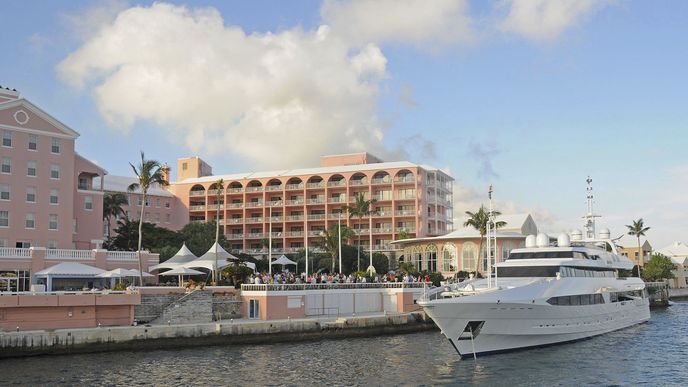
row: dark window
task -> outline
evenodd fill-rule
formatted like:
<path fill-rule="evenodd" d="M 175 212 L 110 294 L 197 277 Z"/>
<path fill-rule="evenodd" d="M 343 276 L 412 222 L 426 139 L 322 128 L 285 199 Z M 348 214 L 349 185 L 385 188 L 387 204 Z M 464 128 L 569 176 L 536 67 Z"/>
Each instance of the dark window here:
<path fill-rule="evenodd" d="M 500 267 L 498 270 L 498 276 L 501 277 L 555 277 L 557 272 L 559 271 L 559 266 L 531 266 L 529 267 Z"/>
<path fill-rule="evenodd" d="M 538 252 L 513 252 L 509 255 L 508 259 L 536 259 L 559 258 L 567 258 L 588 259 L 587 254 L 583 252 L 573 251 L 540 251 Z"/>

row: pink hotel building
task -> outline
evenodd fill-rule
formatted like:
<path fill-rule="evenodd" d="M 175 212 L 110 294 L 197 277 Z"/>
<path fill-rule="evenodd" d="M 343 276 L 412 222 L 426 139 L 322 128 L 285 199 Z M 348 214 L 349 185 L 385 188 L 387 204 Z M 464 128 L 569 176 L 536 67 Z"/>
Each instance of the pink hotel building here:
<path fill-rule="evenodd" d="M 273 253 L 295 252 L 306 246 L 314 246 L 322 231 L 340 221 L 359 233 L 364 248 L 383 252 L 399 249 L 390 244 L 402 230 L 414 237 L 432 237 L 452 231 L 452 178 L 438 169 L 408 162 L 384 162 L 367 153 L 321 156 L 321 167 L 213 176 L 211 167 L 198 157 L 178 159 L 177 180 L 165 188 L 152 188 L 146 207 L 146 221 L 177 230 L 189 222 L 214 220 L 219 204 L 221 223 L 232 249 L 254 254 L 265 254 L 264 241 L 272 230 Z M 140 194 L 126 192 L 127 185 L 134 181 L 132 177 L 105 176 L 107 172 L 74 152 L 77 133 L 12 90 L 0 88 L 0 131 L 3 135 L 0 150 L 0 248 L 44 247 L 50 249 L 96 249 L 109 232 L 102 224 L 103 192 L 122 192 L 128 196 L 129 204 L 123 207 L 132 220 L 139 216 Z M 360 220 L 342 212 L 342 206 L 353 203 L 357 193 L 376 199 L 371 216 Z M 218 204 L 214 182 L 224 178 L 226 188 Z M 117 226 L 113 218 L 112 229 Z"/>

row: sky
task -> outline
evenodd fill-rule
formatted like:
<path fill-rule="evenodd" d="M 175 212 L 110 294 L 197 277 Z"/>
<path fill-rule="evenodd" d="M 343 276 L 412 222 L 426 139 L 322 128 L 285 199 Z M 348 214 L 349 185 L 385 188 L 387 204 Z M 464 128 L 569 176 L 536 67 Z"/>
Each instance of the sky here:
<path fill-rule="evenodd" d="M 212 165 L 215 174 L 316 166 L 320 155 L 367 151 L 388 161 L 405 160 L 441 168 L 454 176 L 454 209 L 457 228 L 465 211 L 475 211 L 486 199 L 487 186 L 494 185 L 495 208 L 504 213 L 531 212 L 541 230 L 554 234 L 582 227 L 587 177 L 593 178 L 598 227 L 610 227 L 612 235 L 622 235 L 633 220 L 643 217 L 652 246 L 659 249 L 674 241 L 688 241 L 688 76 L 688 2 L 676 0 L 657 2 L 621 0 L 529 0 L 227 1 L 148 2 L 3 0 L 2 7 L 0 85 L 9 86 L 81 134 L 76 150 L 115 175 L 131 175 L 129 165 L 143 149 L 147 157 L 176 166 L 176 158 L 198 155 Z"/>

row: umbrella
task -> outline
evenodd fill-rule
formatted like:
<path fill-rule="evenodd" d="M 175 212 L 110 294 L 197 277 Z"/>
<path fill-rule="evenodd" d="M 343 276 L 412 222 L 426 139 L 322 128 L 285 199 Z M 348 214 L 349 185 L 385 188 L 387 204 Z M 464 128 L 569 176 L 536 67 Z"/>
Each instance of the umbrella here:
<path fill-rule="evenodd" d="M 136 269 L 129 269 L 131 270 L 127 270 L 131 273 L 130 276 L 137 277 L 139 276 L 139 271 Z M 142 272 L 142 276 L 145 277 L 153 277 L 155 276 L 147 272 Z"/>

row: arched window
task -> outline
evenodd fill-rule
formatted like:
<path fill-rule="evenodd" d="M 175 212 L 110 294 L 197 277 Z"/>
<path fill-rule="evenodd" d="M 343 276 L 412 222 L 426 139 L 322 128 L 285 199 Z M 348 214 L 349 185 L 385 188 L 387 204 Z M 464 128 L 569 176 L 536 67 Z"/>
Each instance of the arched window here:
<path fill-rule="evenodd" d="M 453 272 L 457 271 L 456 254 L 456 248 L 452 243 L 448 243 L 443 246 L 442 253 L 442 272 Z"/>
<path fill-rule="evenodd" d="M 437 272 L 437 249 L 435 245 L 431 243 L 426 249 L 427 271 L 433 273 L 433 272 Z"/>
<path fill-rule="evenodd" d="M 476 265 L 477 251 L 478 249 L 476 244 L 471 242 L 467 242 L 462 244 L 462 253 L 461 258 L 462 256 L 461 268 L 463 271 L 472 272 L 476 270 Z"/>
<path fill-rule="evenodd" d="M 417 246 L 414 250 L 413 256 L 414 258 L 413 259 L 415 266 L 419 272 L 423 270 L 423 264 L 422 251 L 420 246 Z"/>

